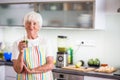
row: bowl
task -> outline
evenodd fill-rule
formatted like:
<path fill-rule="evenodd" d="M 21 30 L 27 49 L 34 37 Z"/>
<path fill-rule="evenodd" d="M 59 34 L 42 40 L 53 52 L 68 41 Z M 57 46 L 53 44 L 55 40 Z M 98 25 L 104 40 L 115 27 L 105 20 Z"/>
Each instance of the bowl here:
<path fill-rule="evenodd" d="M 12 55 L 12 53 L 10 52 L 4 52 L 4 59 L 7 61 L 11 61 Z"/>

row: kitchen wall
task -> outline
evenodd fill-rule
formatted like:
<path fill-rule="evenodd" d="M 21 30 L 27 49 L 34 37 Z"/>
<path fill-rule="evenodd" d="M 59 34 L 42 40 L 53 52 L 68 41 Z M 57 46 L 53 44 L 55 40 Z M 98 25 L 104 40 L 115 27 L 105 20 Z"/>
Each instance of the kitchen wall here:
<path fill-rule="evenodd" d="M 106 16 L 107 22 L 106 29 L 104 35 L 104 45 L 103 43 L 104 48 L 104 52 L 103 56 L 105 61 L 106 62 L 113 65 L 118 66 L 120 68 L 119 58 L 120 54 L 119 55 L 120 51 L 119 49 L 120 45 L 120 41 L 119 43 L 120 39 L 120 35 L 119 37 L 120 31 L 120 22 L 119 21 L 120 17 L 120 13 L 116 14 L 109 14 Z"/>
<path fill-rule="evenodd" d="M 1 28 L 0 31 L 0 42 L 3 41 L 3 32 Z"/>
<path fill-rule="evenodd" d="M 120 35 L 119 37 L 120 31 L 120 24 L 119 20 L 120 18 L 120 14 L 107 14 L 106 17 L 106 26 L 105 30 L 66 30 L 60 29 L 62 30 L 54 29 L 44 29 L 40 31 L 40 35 L 43 36 L 48 37 L 48 39 L 50 39 L 53 45 L 54 50 L 53 54 L 56 56 L 57 48 L 57 35 L 64 35 L 68 36 L 70 47 L 71 45 L 74 49 L 74 63 L 81 59 L 85 61 L 87 65 L 87 60 L 90 58 L 99 58 L 101 61 L 101 63 L 107 63 L 112 66 L 118 67 L 120 68 L 119 58 L 120 58 L 120 40 Z M 9 47 L 10 49 L 10 47 L 14 41 L 23 36 L 24 36 L 25 32 L 24 28 L 16 27 L 6 27 L 8 28 L 4 28 L 0 29 L 0 38 L 1 40 L 2 32 L 3 30 L 3 38 L 6 43 Z M 83 40 L 86 41 L 92 41 L 94 42 L 94 46 L 78 46 L 78 42 Z M 79 51 L 78 49 L 79 47 Z"/>

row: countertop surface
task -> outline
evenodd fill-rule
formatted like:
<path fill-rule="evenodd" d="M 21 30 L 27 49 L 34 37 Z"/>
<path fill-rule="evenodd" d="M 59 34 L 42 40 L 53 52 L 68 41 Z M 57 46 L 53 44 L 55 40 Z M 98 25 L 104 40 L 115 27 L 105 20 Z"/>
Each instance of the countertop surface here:
<path fill-rule="evenodd" d="M 12 66 L 14 64 L 10 61 L 0 60 L 0 66 L 3 65 Z"/>
<path fill-rule="evenodd" d="M 106 73 L 92 72 L 93 71 L 87 72 L 83 72 L 75 70 L 71 70 L 60 68 L 54 68 L 52 71 L 54 72 L 67 74 L 71 74 L 76 75 L 85 76 L 98 77 L 102 78 L 115 79 L 120 80 L 120 76 L 112 75 L 115 73 L 109 73 L 111 74 Z M 12 66 L 14 64 L 10 61 L 8 61 L 0 60 L 0 66 L 4 65 L 8 66 Z"/>
<path fill-rule="evenodd" d="M 60 68 L 56 68 L 52 70 L 54 71 L 53 72 L 61 73 L 68 74 L 78 75 L 82 76 L 86 76 L 97 77 L 104 78 L 113 79 L 120 80 L 120 76 L 113 75 L 115 74 L 113 73 L 103 73 L 90 71 L 88 72 L 83 72 L 75 70 L 71 70 Z"/>

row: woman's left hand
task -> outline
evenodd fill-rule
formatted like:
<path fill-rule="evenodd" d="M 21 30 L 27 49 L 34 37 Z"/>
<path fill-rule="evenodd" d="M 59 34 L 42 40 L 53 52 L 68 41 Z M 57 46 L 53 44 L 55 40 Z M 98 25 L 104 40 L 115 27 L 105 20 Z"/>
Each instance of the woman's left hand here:
<path fill-rule="evenodd" d="M 23 66 L 24 70 L 23 72 L 29 74 L 31 74 L 35 72 L 31 69 L 27 68 L 27 66 L 25 65 Z"/>

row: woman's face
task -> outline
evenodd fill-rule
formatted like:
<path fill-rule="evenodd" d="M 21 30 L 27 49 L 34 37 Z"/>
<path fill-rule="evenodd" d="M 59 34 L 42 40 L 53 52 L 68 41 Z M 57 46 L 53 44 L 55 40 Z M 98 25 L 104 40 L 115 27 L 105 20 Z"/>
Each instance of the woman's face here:
<path fill-rule="evenodd" d="M 26 29 L 28 35 L 37 35 L 39 30 L 40 30 L 39 23 L 36 21 L 32 21 L 34 20 L 30 21 L 27 21 L 25 25 L 25 29 Z"/>

